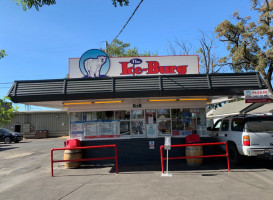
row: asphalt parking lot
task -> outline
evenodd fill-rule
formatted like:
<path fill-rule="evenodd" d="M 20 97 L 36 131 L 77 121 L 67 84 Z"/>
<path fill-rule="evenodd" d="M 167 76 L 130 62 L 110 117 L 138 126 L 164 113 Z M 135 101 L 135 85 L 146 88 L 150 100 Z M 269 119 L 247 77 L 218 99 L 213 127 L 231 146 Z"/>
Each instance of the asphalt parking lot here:
<path fill-rule="evenodd" d="M 54 163 L 54 177 L 52 178 L 50 174 L 50 149 L 63 147 L 66 138 L 48 138 L 46 139 L 32 139 L 24 140 L 17 144 L 6 144 L 0 143 L 0 199 L 12 200 L 16 199 L 35 200 L 39 199 L 54 200 L 90 199 L 94 200 L 109 199 L 125 200 L 132 199 L 211 199 L 221 199 L 225 200 L 229 199 L 256 199 L 271 200 L 273 196 L 273 161 L 255 159 L 247 160 L 245 164 L 239 167 L 231 166 L 231 173 L 227 172 L 226 160 L 221 158 L 205 161 L 201 167 L 195 168 L 187 166 L 185 162 L 177 163 L 170 162 L 169 171 L 174 177 L 161 177 L 160 165 L 119 166 L 119 174 L 115 175 L 115 169 L 114 165 L 102 166 L 85 166 L 79 169 L 65 169 L 63 163 Z M 56 154 L 56 158 L 62 158 L 63 154 Z"/>

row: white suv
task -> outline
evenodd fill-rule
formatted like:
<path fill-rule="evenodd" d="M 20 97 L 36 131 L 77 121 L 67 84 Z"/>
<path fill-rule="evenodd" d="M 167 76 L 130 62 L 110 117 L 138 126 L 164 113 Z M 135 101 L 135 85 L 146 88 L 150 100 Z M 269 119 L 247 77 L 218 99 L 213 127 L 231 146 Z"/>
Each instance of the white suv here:
<path fill-rule="evenodd" d="M 228 145 L 230 161 L 235 164 L 239 164 L 242 160 L 243 156 L 258 156 L 267 158 L 272 159 L 273 157 L 273 116 L 234 116 L 218 120 L 214 125 L 212 129 L 208 128 L 208 134 L 213 137 L 215 141 L 224 142 L 228 142 Z"/>

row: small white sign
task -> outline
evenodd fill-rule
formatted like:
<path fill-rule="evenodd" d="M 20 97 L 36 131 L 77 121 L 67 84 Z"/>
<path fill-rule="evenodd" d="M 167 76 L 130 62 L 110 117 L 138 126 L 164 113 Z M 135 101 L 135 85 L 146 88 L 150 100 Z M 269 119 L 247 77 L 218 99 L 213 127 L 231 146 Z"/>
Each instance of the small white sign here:
<path fill-rule="evenodd" d="M 263 103 L 270 102 L 270 96 L 269 98 L 270 93 L 269 93 L 268 89 L 263 89 L 261 90 L 244 90 L 245 102 L 246 103 Z"/>
<path fill-rule="evenodd" d="M 164 149 L 167 150 L 171 150 L 171 137 L 165 137 Z"/>
<path fill-rule="evenodd" d="M 149 149 L 155 149 L 155 146 L 154 141 L 149 141 Z"/>

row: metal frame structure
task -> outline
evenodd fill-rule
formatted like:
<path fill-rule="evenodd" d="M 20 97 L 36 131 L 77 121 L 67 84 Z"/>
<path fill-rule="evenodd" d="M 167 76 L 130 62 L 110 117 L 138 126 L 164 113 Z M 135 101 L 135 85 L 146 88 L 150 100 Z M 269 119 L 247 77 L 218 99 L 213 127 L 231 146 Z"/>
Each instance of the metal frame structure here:
<path fill-rule="evenodd" d="M 115 144 L 111 144 L 113 145 L 109 145 L 91 146 L 80 147 L 68 148 L 55 148 L 51 149 L 51 177 L 55 176 L 54 175 L 53 172 L 53 164 L 57 162 L 77 162 L 86 161 L 103 160 L 115 160 L 116 174 L 118 174 L 118 162 L 117 149 L 117 145 Z M 71 160 L 56 160 L 52 159 L 54 158 L 53 152 L 55 151 L 64 150 L 69 150 L 86 149 L 91 149 L 106 148 L 110 148 L 108 147 L 113 147 L 115 150 L 115 155 L 114 157 L 110 157 L 92 158 L 75 159 Z"/>
<path fill-rule="evenodd" d="M 196 158 L 201 158 L 218 157 L 226 157 L 227 159 L 228 172 L 230 172 L 230 167 L 229 158 L 228 147 L 226 142 L 219 142 L 215 143 L 205 143 L 189 144 L 171 145 L 171 148 L 181 147 L 194 146 L 202 146 L 219 145 L 225 145 L 226 149 L 226 153 L 225 154 L 215 155 L 206 155 L 194 156 L 190 156 L 172 157 L 168 157 L 169 160 L 185 159 Z M 164 174 L 164 165 L 163 161 L 168 159 L 165 157 L 163 157 L 163 151 L 164 145 L 161 145 L 160 148 L 161 164 L 162 174 Z"/>
<path fill-rule="evenodd" d="M 54 101 L 82 100 L 87 99 L 102 99 L 125 98 L 157 97 L 178 96 L 191 96 L 198 95 L 213 96 L 218 95 L 222 96 L 235 95 L 243 95 L 243 90 L 256 89 L 264 89 L 266 87 L 262 79 L 258 73 L 227 73 L 223 74 L 199 74 L 177 75 L 153 76 L 106 77 L 100 78 L 88 78 L 64 79 L 42 80 L 15 81 L 8 94 L 8 95 L 14 103 L 35 102 Z"/>

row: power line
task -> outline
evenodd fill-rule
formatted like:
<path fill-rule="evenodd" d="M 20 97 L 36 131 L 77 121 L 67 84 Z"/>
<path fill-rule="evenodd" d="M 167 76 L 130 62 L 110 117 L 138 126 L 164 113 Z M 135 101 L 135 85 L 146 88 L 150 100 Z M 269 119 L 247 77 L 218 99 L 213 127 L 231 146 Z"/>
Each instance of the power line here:
<path fill-rule="evenodd" d="M 1 83 L 0 81 L 0 84 L 12 84 L 14 82 L 3 82 Z"/>
<path fill-rule="evenodd" d="M 115 39 L 117 39 L 119 35 L 120 35 L 127 25 L 134 15 L 140 6 L 143 1 L 143 0 L 140 1 L 140 2 L 130 17 L 127 21 L 126 23 L 121 30 L 117 35 L 112 41 L 110 44 L 111 45 Z"/>

